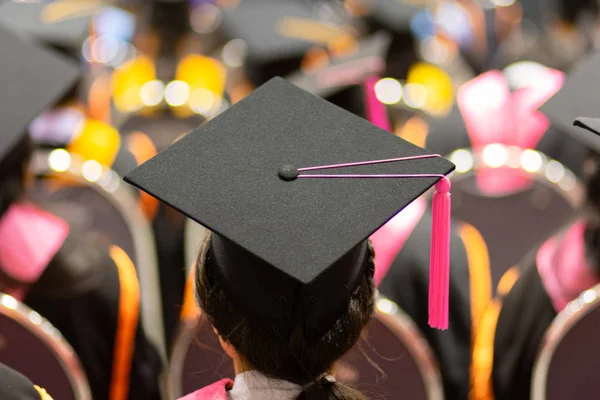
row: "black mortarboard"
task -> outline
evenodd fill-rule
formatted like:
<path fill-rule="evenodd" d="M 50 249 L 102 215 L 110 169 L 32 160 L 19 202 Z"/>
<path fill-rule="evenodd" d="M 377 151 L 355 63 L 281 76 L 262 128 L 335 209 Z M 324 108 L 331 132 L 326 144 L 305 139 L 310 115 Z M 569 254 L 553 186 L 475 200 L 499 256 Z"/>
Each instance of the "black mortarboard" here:
<path fill-rule="evenodd" d="M 0 93 L 0 119 L 2 126 L 0 133 L 0 160 L 4 157 L 19 141 L 27 133 L 29 124 L 41 111 L 50 106 L 75 84 L 79 75 L 79 68 L 48 50 L 37 47 L 33 44 L 22 40 L 13 34 L 0 27 L 0 78 L 2 82 L 2 89 Z"/>
<path fill-rule="evenodd" d="M 87 2 L 83 1 L 79 4 L 73 3 L 60 5 L 61 2 L 50 3 L 44 2 L 20 2 L 6 1 L 0 3 L 0 24 L 12 31 L 51 47 L 71 56 L 78 58 L 83 44 L 90 32 L 91 17 L 99 10 L 100 3 L 93 1 Z"/>
<path fill-rule="evenodd" d="M 594 86 L 600 77 L 600 51 L 588 57 L 574 66 L 572 70 L 568 73 L 563 88 L 539 109 L 550 119 L 553 126 L 561 132 L 568 134 L 583 144 L 600 153 L 600 137 L 590 134 L 586 131 L 573 126 L 573 121 L 580 116 L 592 116 L 597 115 L 600 102 L 600 92 L 589 88 Z"/>
<path fill-rule="evenodd" d="M 128 174 L 125 180 L 163 201 L 214 232 L 208 265 L 237 310 L 252 321 L 273 327 L 284 335 L 303 322 L 308 334 L 320 334 L 329 329 L 345 308 L 368 262 L 367 238 L 400 211 L 453 170 L 454 166 L 447 160 L 431 154 L 360 118 L 279 78 L 274 78 L 247 97 Z M 351 162 L 364 162 L 362 166 L 304 169 L 300 168 Z M 437 231 L 440 235 L 433 248 L 444 248 L 444 232 Z M 422 158 L 396 162 L 381 162 L 393 158 L 416 157 Z"/>
<path fill-rule="evenodd" d="M 222 30 L 225 36 L 230 39 L 240 38 L 247 43 L 245 70 L 248 78 L 253 84 L 257 86 L 278 75 L 284 76 L 299 68 L 304 55 L 314 44 L 295 35 L 286 33 L 286 21 L 300 20 L 317 22 L 312 13 L 310 5 L 302 2 L 274 0 L 256 0 L 251 2 L 243 1 L 233 9 L 224 10 L 222 20 Z"/>

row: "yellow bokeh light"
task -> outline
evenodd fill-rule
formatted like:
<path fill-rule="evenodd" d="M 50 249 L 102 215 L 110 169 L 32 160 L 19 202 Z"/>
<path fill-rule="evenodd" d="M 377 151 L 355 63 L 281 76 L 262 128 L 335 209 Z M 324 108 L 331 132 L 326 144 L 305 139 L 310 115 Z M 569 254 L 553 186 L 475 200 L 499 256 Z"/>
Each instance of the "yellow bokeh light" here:
<path fill-rule="evenodd" d="M 449 111 L 453 103 L 454 93 L 453 83 L 449 75 L 439 68 L 430 64 L 422 63 L 416 63 L 410 69 L 407 78 L 407 85 L 419 85 L 425 89 L 424 92 L 419 90 L 419 98 L 415 100 L 417 104 L 422 106 L 417 108 L 421 108 L 430 113 L 437 115 L 444 115 Z"/>
<path fill-rule="evenodd" d="M 138 110 L 144 106 L 141 97 L 141 89 L 148 82 L 156 80 L 156 73 L 154 61 L 150 58 L 146 56 L 139 56 L 114 71 L 111 81 L 111 90 L 113 95 L 115 106 L 122 112 L 133 112 Z"/>
<path fill-rule="evenodd" d="M 216 59 L 202 55 L 189 55 L 182 59 L 177 68 L 176 75 L 176 80 L 187 83 L 191 91 L 201 88 L 206 89 L 221 97 L 225 89 L 226 79 L 226 71 L 222 64 Z"/>
<path fill-rule="evenodd" d="M 111 166 L 118 153 L 121 143 L 121 138 L 119 133 L 115 128 L 108 124 L 101 121 L 93 120 L 87 120 L 78 136 L 69 144 L 67 148 L 72 154 L 76 154 L 85 159 L 90 159 L 95 160 L 103 165 Z"/>

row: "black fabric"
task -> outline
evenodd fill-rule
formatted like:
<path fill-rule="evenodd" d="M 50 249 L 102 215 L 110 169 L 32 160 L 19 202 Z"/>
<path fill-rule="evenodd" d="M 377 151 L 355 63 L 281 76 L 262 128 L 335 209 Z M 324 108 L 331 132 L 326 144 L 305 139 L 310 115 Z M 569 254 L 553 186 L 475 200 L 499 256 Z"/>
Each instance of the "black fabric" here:
<path fill-rule="evenodd" d="M 185 286 L 187 277 L 184 250 L 184 237 L 185 217 L 165 204 L 161 203 L 153 223 L 153 227 L 156 243 L 160 280 L 160 284 L 167 349 L 167 354 L 171 351 L 180 322 L 181 311 L 183 303 Z"/>
<path fill-rule="evenodd" d="M 411 66 L 419 60 L 416 47 L 417 42 L 411 31 L 411 22 L 416 14 L 425 10 L 423 5 L 408 4 L 397 1 L 379 0 L 374 0 L 371 4 L 371 14 L 366 18 L 371 32 L 383 30 L 391 34 L 392 40 L 387 52 L 386 61 L 386 69 L 385 76 L 395 77 L 401 79 L 405 79 Z"/>
<path fill-rule="evenodd" d="M 51 263 L 42 276 L 38 284 L 32 288 L 26 299 L 26 304 L 46 318 L 57 328 L 79 356 L 88 379 L 95 400 L 108 399 L 112 372 L 112 366 L 119 306 L 119 277 L 117 268 L 106 250 L 101 254 L 95 253 L 96 266 L 89 266 L 101 275 L 96 284 L 82 291 L 79 282 L 65 279 L 61 293 L 56 286 L 61 283 L 56 277 L 63 275 L 68 277 L 72 275 L 72 271 L 66 269 L 65 263 Z M 130 384 L 129 399 L 160 399 L 158 377 L 162 369 L 159 356 L 151 344 L 146 340 L 140 324 L 137 329 Z M 83 251 L 78 248 L 72 248 L 72 252 Z M 69 283 L 75 285 L 75 289 L 65 285 Z"/>
<path fill-rule="evenodd" d="M 465 246 L 458 232 L 458 225 L 453 222 L 451 232 L 449 329 L 445 331 L 434 330 L 429 327 L 428 322 L 429 246 L 423 244 L 429 241 L 431 233 L 432 215 L 428 210 L 419 222 L 401 250 L 379 288 L 382 294 L 398 304 L 402 310 L 411 317 L 427 340 L 439 362 L 446 398 L 454 400 L 466 400 L 469 389 L 469 370 L 471 355 L 471 318 L 469 266 Z"/>
<path fill-rule="evenodd" d="M 328 101 L 358 116 L 365 118 L 367 118 L 365 98 L 365 87 L 362 85 L 352 85 L 331 96 L 327 97 Z"/>
<path fill-rule="evenodd" d="M 23 375 L 5 365 L 0 362 L 0 398 L 3 400 L 41 400 L 41 397 L 39 393 L 34 387 L 33 383 Z"/>
<path fill-rule="evenodd" d="M 584 160 L 588 157 L 588 148 L 583 144 L 578 141 L 572 140 L 570 137 L 563 134 L 557 129 L 551 126 L 538 143 L 536 149 L 545 154 L 559 161 L 568 168 L 576 175 L 580 178 L 586 179 L 583 169 Z"/>
<path fill-rule="evenodd" d="M 27 132 L 29 123 L 42 111 L 60 99 L 63 94 L 74 85 L 79 75 L 79 69 L 74 65 L 53 53 L 22 40 L 4 28 L 0 26 L 0 52 L 2 56 L 0 64 L 0 76 L 2 80 L 2 89 L 0 93 L 0 121 L 2 121 L 2 130 L 0 134 L 0 159 L 6 156 Z"/>
<path fill-rule="evenodd" d="M 316 294 L 315 305 L 324 304 L 315 317 L 319 321 L 332 319 L 335 308 L 326 306 L 338 302 L 340 293 L 348 291 L 334 289 L 352 283 L 352 276 L 363 267 L 361 263 L 350 263 L 346 272 L 328 273 L 337 269 L 337 262 L 364 241 L 377 229 L 437 182 L 438 178 L 388 179 L 298 179 L 286 182 L 278 177 L 281 166 L 307 167 L 334 163 L 386 159 L 395 157 L 425 155 L 425 151 L 371 124 L 363 119 L 308 93 L 281 79 L 274 79 L 130 173 L 125 180 L 168 204 L 260 260 L 262 270 L 276 280 L 283 276 L 301 287 L 302 291 L 312 291 L 318 288 L 331 287 Z M 335 169 L 336 173 L 392 174 L 449 173 L 455 166 L 440 157 L 427 159 Z M 243 307 L 266 316 L 280 315 L 280 302 L 268 303 L 258 295 L 268 291 L 270 296 L 285 298 L 293 294 L 285 291 L 286 287 L 270 286 L 260 279 L 252 278 L 237 287 L 236 298 L 244 300 Z M 220 264 L 222 277 L 237 277 L 232 271 L 237 268 L 239 273 L 248 276 L 245 263 Z M 313 171 L 306 171 L 310 175 L 323 175 Z"/>
<path fill-rule="evenodd" d="M 494 344 L 494 354 L 492 378 L 493 390 L 496 400 L 530 400 L 530 390 L 533 368 L 545 333 L 555 316 L 557 315 L 545 290 L 538 272 L 537 266 L 533 260 L 522 270 L 519 278 L 509 293 L 504 297 L 496 328 Z"/>
<path fill-rule="evenodd" d="M 573 126 L 573 121 L 579 117 L 596 117 L 598 112 L 597 106 L 600 101 L 600 95 L 598 91 L 590 88 L 591 82 L 596 82 L 600 73 L 600 51 L 591 55 L 573 67 L 569 72 L 561 90 L 539 108 L 551 121 L 554 126 L 562 133 L 567 135 L 600 153 L 600 137 L 586 130 Z"/>
<path fill-rule="evenodd" d="M 470 138 L 461 112 L 456 103 L 452 108 L 449 114 L 442 118 L 431 121 L 425 146 L 430 152 L 446 155 L 459 148 L 467 148 L 471 147 Z"/>

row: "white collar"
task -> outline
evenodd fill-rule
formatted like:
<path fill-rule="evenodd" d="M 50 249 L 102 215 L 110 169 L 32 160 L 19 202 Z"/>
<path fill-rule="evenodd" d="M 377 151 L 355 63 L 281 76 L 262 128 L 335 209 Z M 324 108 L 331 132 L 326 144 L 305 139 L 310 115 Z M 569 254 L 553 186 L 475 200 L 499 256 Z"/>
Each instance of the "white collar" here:
<path fill-rule="evenodd" d="M 293 400 L 300 395 L 302 390 L 301 386 L 287 381 L 270 378 L 255 370 L 241 373 L 235 377 L 233 388 L 228 393 L 228 400 Z"/>

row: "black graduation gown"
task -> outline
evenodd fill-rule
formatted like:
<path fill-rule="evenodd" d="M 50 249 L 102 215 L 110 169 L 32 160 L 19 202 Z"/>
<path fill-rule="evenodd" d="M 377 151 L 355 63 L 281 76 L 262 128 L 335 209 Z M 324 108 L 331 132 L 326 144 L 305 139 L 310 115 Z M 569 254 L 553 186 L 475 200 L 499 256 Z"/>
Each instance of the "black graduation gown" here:
<path fill-rule="evenodd" d="M 546 331 L 557 314 L 543 285 L 536 263 L 532 261 L 521 271 L 520 276 L 510 291 L 502 300 L 502 306 L 497 321 L 493 346 L 492 389 L 496 400 L 528 400 L 530 396 L 532 374 L 537 355 Z"/>
<path fill-rule="evenodd" d="M 40 391 L 38 391 L 30 380 L 16 371 L 1 363 L 0 364 L 0 399 L 5 400 L 44 400 L 41 395 Z"/>
<path fill-rule="evenodd" d="M 30 290 L 25 300 L 26 304 L 50 321 L 61 333 L 74 349 L 80 359 L 86 374 L 95 400 L 109 399 L 115 349 L 115 340 L 120 309 L 121 280 L 115 259 L 111 258 L 107 247 L 101 245 L 87 235 L 81 235 L 71 232 L 56 257 L 74 257 L 69 263 L 51 262 L 39 280 Z M 135 336 L 135 344 L 130 377 L 129 399 L 160 400 L 159 382 L 158 378 L 162 368 L 161 361 L 154 347 L 148 342 L 138 320 Z M 80 249 L 88 249 L 84 253 Z"/>
<path fill-rule="evenodd" d="M 473 272 L 489 273 L 488 265 L 480 265 L 479 263 L 488 264 L 487 251 L 480 252 L 480 260 L 476 260 L 475 252 L 469 248 L 478 245 L 471 242 L 474 228 L 454 223 L 451 230 L 451 237 L 449 329 L 445 331 L 435 330 L 428 326 L 428 301 L 430 249 L 429 244 L 431 233 L 432 216 L 430 211 L 426 211 L 403 246 L 382 282 L 380 288 L 382 294 L 398 304 L 413 320 L 427 340 L 439 362 L 446 398 L 450 400 L 460 400 L 467 399 L 469 388 L 469 373 L 473 332 L 473 321 L 477 321 L 478 317 L 472 313 L 471 285 L 489 286 L 489 278 L 471 276 L 470 262 L 477 265 Z M 483 298 L 474 300 L 481 303 L 480 311 L 488 301 L 490 291 L 483 288 Z M 470 231 L 471 235 L 465 235 L 465 229 Z M 481 282 L 470 282 L 474 278 Z M 480 250 L 486 250 L 484 245 Z"/>

